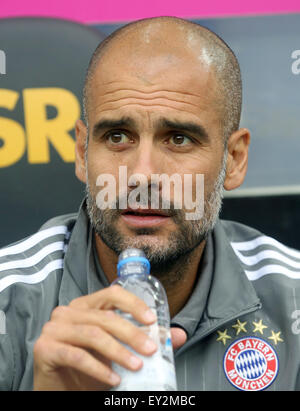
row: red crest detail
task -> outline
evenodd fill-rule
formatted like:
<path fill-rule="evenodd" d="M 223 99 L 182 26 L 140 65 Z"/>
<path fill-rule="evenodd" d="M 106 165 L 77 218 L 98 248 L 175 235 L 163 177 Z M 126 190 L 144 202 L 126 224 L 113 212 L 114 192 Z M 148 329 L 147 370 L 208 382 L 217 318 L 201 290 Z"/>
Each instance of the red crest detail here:
<path fill-rule="evenodd" d="M 224 356 L 224 368 L 225 374 L 230 383 L 240 390 L 247 391 L 259 391 L 264 389 L 271 385 L 277 376 L 279 364 L 277 354 L 270 344 L 262 339 L 255 337 L 246 337 L 236 341 L 229 346 Z"/>

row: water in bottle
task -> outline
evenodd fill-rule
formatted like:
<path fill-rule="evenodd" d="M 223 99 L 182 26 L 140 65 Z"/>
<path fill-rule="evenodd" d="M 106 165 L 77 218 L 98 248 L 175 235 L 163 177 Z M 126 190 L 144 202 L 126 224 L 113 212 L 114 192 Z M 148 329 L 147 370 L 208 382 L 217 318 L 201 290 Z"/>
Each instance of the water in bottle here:
<path fill-rule="evenodd" d="M 133 353 L 143 360 L 143 367 L 137 371 L 130 371 L 115 363 L 112 364 L 113 370 L 120 375 L 121 379 L 120 385 L 112 389 L 116 391 L 176 391 L 177 387 L 173 351 L 170 332 L 170 317 L 167 297 L 164 289 L 161 283 L 155 277 L 150 275 L 150 264 L 142 250 L 132 248 L 124 251 L 120 254 L 117 267 L 118 273 L 118 279 L 112 284 L 118 284 L 134 294 L 144 301 L 157 316 L 157 320 L 154 324 L 147 326 L 139 323 L 129 314 L 118 310 L 118 314 L 130 321 L 142 329 L 153 339 L 159 349 L 150 357 L 143 356 L 135 352 Z M 125 347 L 131 351 L 134 351 L 129 346 Z"/>

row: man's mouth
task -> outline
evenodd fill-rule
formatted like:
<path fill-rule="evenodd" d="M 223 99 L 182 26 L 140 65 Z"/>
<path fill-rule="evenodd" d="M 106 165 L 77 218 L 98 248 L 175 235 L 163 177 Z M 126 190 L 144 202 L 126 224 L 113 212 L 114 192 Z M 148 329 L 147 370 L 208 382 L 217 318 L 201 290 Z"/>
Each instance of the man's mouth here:
<path fill-rule="evenodd" d="M 128 225 L 138 227 L 150 227 L 160 225 L 164 223 L 170 219 L 170 216 L 165 212 L 159 210 L 149 209 L 139 209 L 135 210 L 131 209 L 127 209 L 122 212 L 121 215 L 122 218 Z"/>

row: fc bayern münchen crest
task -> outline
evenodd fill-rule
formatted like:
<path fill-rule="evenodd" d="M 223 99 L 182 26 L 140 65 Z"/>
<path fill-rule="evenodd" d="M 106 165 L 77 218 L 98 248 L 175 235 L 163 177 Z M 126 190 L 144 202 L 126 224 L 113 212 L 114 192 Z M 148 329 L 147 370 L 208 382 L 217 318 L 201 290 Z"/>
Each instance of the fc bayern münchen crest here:
<path fill-rule="evenodd" d="M 227 350 L 224 356 L 224 369 L 227 379 L 237 388 L 244 391 L 259 391 L 264 389 L 271 385 L 277 376 L 279 365 L 277 355 L 271 345 L 262 339 L 255 337 L 245 337 L 232 343 Z"/>

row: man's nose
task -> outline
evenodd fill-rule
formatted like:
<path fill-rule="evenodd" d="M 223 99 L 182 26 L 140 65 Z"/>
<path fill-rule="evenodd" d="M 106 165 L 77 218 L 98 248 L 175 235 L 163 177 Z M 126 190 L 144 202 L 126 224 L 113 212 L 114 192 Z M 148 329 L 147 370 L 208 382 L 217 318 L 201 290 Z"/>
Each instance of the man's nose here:
<path fill-rule="evenodd" d="M 147 177 L 148 185 L 151 181 L 151 175 L 156 174 L 161 174 L 163 171 L 163 160 L 161 154 L 158 149 L 153 142 L 146 141 L 139 144 L 139 146 L 132 155 L 132 156 L 128 165 L 128 169 L 129 175 L 136 174 L 141 174 Z"/>

